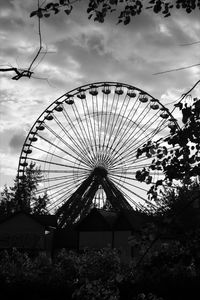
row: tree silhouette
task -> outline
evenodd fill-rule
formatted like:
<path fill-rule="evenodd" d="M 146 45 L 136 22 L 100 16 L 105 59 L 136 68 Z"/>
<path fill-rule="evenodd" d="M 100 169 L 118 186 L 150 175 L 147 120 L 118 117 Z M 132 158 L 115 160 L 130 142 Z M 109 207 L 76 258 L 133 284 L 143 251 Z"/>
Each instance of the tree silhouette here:
<path fill-rule="evenodd" d="M 36 168 L 34 163 L 32 163 L 26 168 L 26 172 L 20 182 L 17 177 L 14 181 L 14 187 L 9 187 L 5 186 L 3 192 L 1 193 L 0 210 L 0 217 L 7 216 L 18 211 L 24 211 L 28 213 L 39 214 L 48 214 L 48 211 L 46 207 L 49 201 L 48 197 L 46 193 L 42 196 L 37 196 L 36 192 L 37 188 L 42 176 L 40 169 Z"/>
<path fill-rule="evenodd" d="M 187 101 L 184 105 L 181 101 L 174 105 L 179 108 L 182 114 L 182 121 L 183 125 L 181 128 L 171 124 L 170 135 L 165 138 L 165 142 L 171 147 L 170 151 L 165 147 L 161 147 L 156 143 L 151 141 L 146 145 L 139 149 L 137 153 L 138 158 L 142 155 L 151 155 L 152 149 L 155 154 L 149 167 L 136 172 L 136 180 L 147 182 L 150 171 L 162 171 L 164 174 L 164 178 L 152 184 L 148 192 L 150 200 L 158 200 L 159 192 L 162 193 L 158 188 L 164 184 L 170 188 L 176 182 L 189 186 L 194 180 L 199 179 L 200 173 L 200 134 L 199 136 L 200 128 L 200 98 L 194 98 L 192 104 L 188 106 Z"/>

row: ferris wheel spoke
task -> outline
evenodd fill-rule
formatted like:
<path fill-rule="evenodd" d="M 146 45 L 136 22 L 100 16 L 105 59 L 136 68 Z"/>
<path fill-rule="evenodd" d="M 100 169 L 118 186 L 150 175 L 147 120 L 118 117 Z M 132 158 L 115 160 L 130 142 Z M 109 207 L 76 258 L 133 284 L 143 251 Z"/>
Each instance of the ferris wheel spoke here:
<path fill-rule="evenodd" d="M 122 136 L 120 134 L 120 139 L 119 141 L 119 135 L 121 130 L 124 129 L 124 131 L 129 129 L 128 128 L 130 123 L 129 115 L 130 116 L 131 111 L 130 111 L 127 117 L 125 117 L 121 118 L 121 120 L 117 126 L 117 122 L 115 124 L 115 126 L 117 129 L 115 135 L 118 138 L 115 140 L 114 139 L 110 147 L 112 149 L 116 149 L 118 146 L 120 142 L 121 139 L 122 141 L 123 139 L 123 133 Z M 119 118 L 121 114 L 121 110 L 120 108 L 120 112 L 119 112 L 117 121 L 118 121 Z M 124 105 L 127 95 L 126 96 L 124 99 L 124 101 L 122 105 Z M 134 111 L 134 108 L 136 101 L 135 101 L 133 105 L 133 108 L 132 108 Z M 129 96 L 129 100 L 128 104 L 129 103 L 131 98 Z M 118 141 L 116 144 L 115 145 L 115 141 Z M 125 109 L 124 113 L 126 113 L 126 109 Z M 128 107 L 128 105 L 127 104 L 126 108 Z M 113 154 L 115 153 L 112 153 L 113 151 L 110 153 Z"/>
<path fill-rule="evenodd" d="M 47 151 L 41 148 L 37 147 L 33 145 L 31 147 L 40 151 L 47 154 L 47 155 L 51 155 L 53 157 L 59 158 L 61 160 L 68 161 L 66 162 L 71 163 L 72 163 L 73 165 L 74 161 L 68 158 L 66 160 L 66 158 L 61 156 L 54 153 L 52 153 L 49 151 Z M 82 162 L 83 164 L 84 166 L 84 162 Z"/>
<path fill-rule="evenodd" d="M 130 157 L 128 156 L 132 156 L 134 148 L 134 145 L 132 141 L 134 140 L 136 141 L 140 136 L 140 139 L 143 134 L 144 136 L 144 132 L 143 131 L 140 135 L 139 132 L 139 131 L 134 135 L 132 132 L 127 139 L 128 140 L 121 140 L 121 144 L 119 148 L 118 147 L 116 152 L 115 150 L 114 163 L 116 164 L 123 159 L 127 160 Z M 130 128 L 130 132 L 131 130 L 133 128 Z M 138 124 L 137 126 L 134 127 L 138 127 Z M 137 133 L 137 137 L 136 135 Z"/>
<path fill-rule="evenodd" d="M 71 153 L 62 148 L 57 145 L 53 143 L 48 139 L 47 139 L 41 135 L 39 134 L 37 134 L 38 136 L 48 144 L 49 144 L 59 150 L 64 153 L 68 156 L 69 156 L 75 160 L 79 161 L 80 163 L 84 163 L 83 162 L 80 158 L 75 156 Z M 85 163 L 86 165 L 88 164 L 86 163 Z"/>
<path fill-rule="evenodd" d="M 92 163 L 92 156 L 89 150 L 88 144 L 86 138 L 87 135 L 86 132 L 84 132 L 82 127 L 79 122 L 80 120 L 80 115 L 78 119 L 74 106 L 73 109 L 74 115 L 78 126 L 75 126 L 72 121 L 68 114 L 66 108 L 65 110 L 65 106 L 63 109 L 63 113 L 65 117 L 65 118 L 70 126 L 71 129 L 75 136 L 77 140 L 81 144 L 83 149 L 82 149 L 84 153 L 88 159 L 89 163 Z M 79 132 L 78 133 L 78 128 L 81 131 Z M 72 138 L 70 134 L 70 139 Z"/>
<path fill-rule="evenodd" d="M 131 203 L 137 208 L 142 211 L 144 208 L 144 206 L 140 203 L 137 202 L 133 200 L 133 198 L 128 195 L 129 194 L 124 191 L 122 191 L 122 190 L 119 186 L 118 188 L 122 194 L 126 195 L 125 196 L 129 201 Z"/>
<path fill-rule="evenodd" d="M 84 123 L 82 119 L 78 109 L 76 105 L 73 107 L 74 113 L 76 117 L 80 122 L 78 122 L 79 126 L 79 130 L 80 129 L 83 136 L 85 140 L 86 148 L 87 149 L 88 149 L 89 154 L 91 157 L 91 159 L 94 159 L 95 154 L 94 149 L 90 146 L 92 145 L 91 141 L 91 137 L 90 130 L 88 123 L 86 110 L 85 109 L 85 102 L 81 101 L 81 102 L 85 124 Z M 93 132 L 93 129 L 91 125 L 91 129 Z M 86 103 L 87 105 L 87 102 Z"/>
<path fill-rule="evenodd" d="M 116 170 L 122 166 L 127 166 L 127 165 L 131 167 L 132 169 L 133 167 L 134 169 L 133 164 L 135 164 L 135 168 L 141 167 L 144 167 L 141 165 L 139 165 L 137 164 L 143 161 L 146 161 L 146 165 L 143 166 L 145 167 L 151 164 L 153 159 L 157 157 L 158 154 L 157 153 L 153 154 L 152 153 L 150 158 L 145 157 L 147 156 L 143 156 L 139 158 L 136 157 L 136 155 L 137 151 L 135 150 L 130 157 L 125 159 L 126 160 L 119 160 L 119 163 L 115 165 L 113 165 L 113 170 Z M 179 147 L 168 147 L 167 151 L 169 152 L 172 151 L 179 149 Z"/>
<path fill-rule="evenodd" d="M 97 132 L 96 133 L 96 140 L 98 151 L 99 153 L 100 151 L 100 126 L 99 122 L 100 114 L 101 113 L 99 109 L 98 100 L 96 95 L 95 97 L 92 98 L 95 98 L 95 102 L 96 110 L 95 114 L 96 114 Z"/>
<path fill-rule="evenodd" d="M 62 186 L 64 190 L 65 189 L 67 185 L 68 188 L 74 187 L 74 185 L 79 183 L 78 181 L 70 180 L 65 180 L 67 181 L 62 182 L 64 181 L 58 183 L 52 184 L 48 186 L 48 190 L 49 192 L 51 191 L 55 191 L 50 195 L 56 196 L 54 195 L 58 196 L 58 192 L 62 192 L 62 190 L 60 190 L 60 189 Z M 41 188 L 36 191 L 36 194 L 40 194 L 45 192 L 47 188 L 45 187 Z M 58 189 L 59 187 L 59 190 L 56 189 Z"/>
<path fill-rule="evenodd" d="M 105 100 L 106 102 L 104 116 L 104 125 L 103 129 L 104 127 L 103 132 L 103 142 L 102 149 L 103 149 L 105 148 L 106 138 L 107 125 L 108 121 L 108 95 L 106 95 L 106 100 Z"/>
<path fill-rule="evenodd" d="M 76 105 L 72 106 L 73 112 L 77 122 L 78 128 L 80 131 L 81 137 L 83 138 L 86 151 L 86 156 L 89 156 L 91 162 L 93 160 L 94 156 L 94 150 L 92 147 L 88 147 L 91 146 L 91 142 L 90 144 L 89 142 L 91 138 L 90 134 L 90 130 L 88 129 L 88 125 L 89 124 L 85 125 L 82 119 L 78 109 Z M 82 107 L 84 111 L 84 104 L 82 100 L 81 102 L 82 106 Z M 85 110 L 84 112 L 84 117 L 85 115 Z M 78 131 L 77 132 L 78 134 Z"/>
<path fill-rule="evenodd" d="M 137 179 L 132 177 L 128 177 L 128 175 L 135 176 L 137 171 L 130 172 L 130 171 L 128 172 L 127 170 L 131 170 L 128 168 L 123 170 L 126 175 L 125 179 L 126 178 L 127 179 L 131 179 L 137 182 L 139 181 Z M 149 173 L 150 176 L 154 176 L 155 177 L 156 175 L 160 175 L 160 172 L 158 170 L 152 171 L 154 170 L 150 170 Z M 112 172 L 108 175 L 112 176 L 116 176 L 120 177 L 122 176 L 119 170 L 118 174 L 117 171 L 113 173 Z M 153 181 L 152 179 L 152 183 L 156 183 Z M 138 170 L 138 168 L 134 168 L 137 170 Z M 145 166 L 148 167 L 148 165 Z M 164 175 L 163 176 L 164 178 Z"/>
<path fill-rule="evenodd" d="M 80 136 L 81 135 L 77 135 L 77 131 L 75 130 L 75 126 L 73 127 L 71 123 L 73 122 L 67 123 L 69 124 L 72 131 L 76 138 L 76 140 L 73 135 L 70 134 L 58 119 L 57 119 L 54 114 L 54 118 L 56 122 L 63 131 L 65 134 L 73 144 L 73 149 L 77 149 L 78 152 L 77 156 L 78 154 L 82 159 L 84 156 L 84 160 L 85 160 L 87 161 L 88 165 L 91 165 L 91 163 L 90 159 L 88 159 L 86 160 L 87 155 L 88 154 L 85 147 L 83 147 L 84 145 Z M 64 107 L 62 112 L 65 119 L 69 121 L 66 116 L 67 114 L 65 109 Z"/>
<path fill-rule="evenodd" d="M 60 197 L 58 197 L 66 193 L 67 191 L 67 195 L 66 199 L 68 199 L 71 193 L 79 186 L 79 182 L 74 182 L 76 183 L 71 183 L 67 185 L 66 185 L 62 188 L 60 189 L 59 187 L 59 191 L 56 190 L 52 192 L 51 193 L 49 196 L 50 199 L 60 199 Z"/>
<path fill-rule="evenodd" d="M 60 196 L 55 198 L 57 199 L 53 198 L 51 199 L 54 200 L 49 206 L 48 204 L 48 209 L 51 211 L 53 211 L 55 208 L 60 207 L 61 204 L 68 199 L 69 195 L 72 195 L 68 193 L 70 192 L 68 191 L 70 190 L 66 189 L 61 193 L 58 195 Z"/>
<path fill-rule="evenodd" d="M 124 145 L 129 145 L 130 141 L 132 142 L 134 139 L 134 141 L 139 137 L 135 138 L 136 134 L 137 134 L 142 131 L 142 133 L 144 133 L 143 128 L 144 127 L 140 126 L 141 123 L 149 112 L 150 110 L 147 105 L 146 105 L 141 113 L 136 119 L 134 122 L 133 122 L 130 118 L 127 125 L 124 131 L 125 133 L 122 137 L 122 138 Z M 147 110 L 145 114 L 143 115 L 146 109 Z M 140 122 L 139 119 L 139 118 L 141 118 Z M 139 131 L 136 131 L 137 130 Z"/>
<path fill-rule="evenodd" d="M 49 187 L 50 191 L 52 189 L 58 188 L 56 187 L 66 186 L 66 184 L 75 184 L 79 182 L 80 182 L 80 178 L 84 178 L 84 176 L 83 175 L 78 178 L 75 179 L 73 175 L 70 175 L 72 176 L 68 176 L 63 182 L 63 177 L 59 177 L 51 178 L 43 180 L 40 181 L 43 182 L 47 182 L 61 180 L 62 178 L 62 182 L 58 181 L 60 182 L 53 184 L 52 183 Z M 46 189 L 46 187 L 39 189 L 36 191 L 40 193 L 41 191 Z M 56 178 L 58 179 L 55 179 Z"/>
<path fill-rule="evenodd" d="M 135 179 L 128 177 L 123 176 L 119 176 L 115 174 L 114 176 L 114 174 L 109 176 L 113 179 L 114 178 L 116 182 L 117 182 L 119 183 L 122 177 L 123 178 L 128 179 L 132 182 L 137 182 L 139 185 L 139 182 Z M 134 185 L 134 184 L 129 182 L 128 180 L 126 183 L 126 185 L 129 185 L 130 186 L 138 189 L 145 192 L 148 192 L 148 189 L 145 189 L 140 186 Z"/>
<path fill-rule="evenodd" d="M 55 185 L 51 185 L 49 188 L 49 191 L 53 190 L 52 191 L 51 197 L 56 197 L 56 198 L 61 194 L 66 191 L 68 191 L 68 193 L 77 186 L 78 186 L 79 182 L 77 181 L 78 182 L 70 181 L 65 181 L 67 182 L 63 182 Z"/>
<path fill-rule="evenodd" d="M 48 191 L 55 190 L 61 187 L 66 186 L 66 182 L 67 183 L 69 184 L 70 181 L 65 181 L 63 182 L 63 181 L 55 184 L 51 184 L 48 188 Z M 46 191 L 46 187 L 40 189 L 38 189 L 36 193 L 37 194 L 44 193 L 42 192 Z"/>
<path fill-rule="evenodd" d="M 105 129 L 104 138 L 105 136 L 104 142 L 104 146 L 105 144 L 106 149 L 109 149 L 110 132 L 110 129 L 112 125 L 113 119 L 112 121 L 113 115 L 113 109 L 115 101 L 115 97 L 116 95 L 115 90 L 112 98 L 111 107 L 109 108 L 108 104 L 106 107 L 106 115 L 108 115 L 107 122 Z"/>
<path fill-rule="evenodd" d="M 81 133 L 81 137 L 80 135 L 80 131 L 79 133 L 75 125 L 72 121 L 68 114 L 68 113 L 65 107 L 63 107 L 63 111 L 62 111 L 65 118 L 75 136 L 77 140 L 77 141 L 75 141 L 73 135 L 69 135 L 70 139 L 73 139 L 75 145 L 79 144 L 76 142 L 78 141 L 79 143 L 81 147 L 82 145 L 82 151 L 83 153 L 88 155 L 87 146 L 87 141 L 85 139 L 85 135 L 83 135 L 82 127 L 81 129 L 80 127 Z M 76 120 L 77 122 L 78 120 L 75 114 Z"/>
<path fill-rule="evenodd" d="M 73 170 L 73 166 L 71 169 L 72 170 L 66 170 L 58 169 L 60 170 L 56 169 L 49 169 L 51 170 L 45 169 L 40 169 L 42 173 L 46 174 L 59 173 L 72 174 Z M 79 169 L 76 170 L 79 172 Z"/>
<path fill-rule="evenodd" d="M 90 139 L 87 141 L 90 141 L 90 146 L 93 152 L 93 158 L 95 158 L 97 151 L 96 133 L 95 126 L 95 120 L 94 111 L 90 112 L 89 110 L 88 103 L 86 102 L 84 103 L 82 103 L 83 111 L 84 111 L 84 115 L 86 119 L 87 131 L 88 129 Z M 93 103 L 93 96 L 92 99 L 92 108 L 94 104 Z M 93 123 L 91 119 L 91 118 L 91 114 L 93 117 Z"/>
<path fill-rule="evenodd" d="M 81 170 L 85 170 L 83 171 L 87 170 L 87 169 L 80 167 L 73 166 L 64 164 L 62 164 L 50 161 L 46 161 L 41 159 L 37 159 L 30 157 L 30 160 L 33 161 L 40 162 L 51 165 L 56 165 L 60 167 L 60 166 L 63 167 L 75 169 Z"/>
<path fill-rule="evenodd" d="M 157 111 L 154 115 L 147 120 L 145 122 L 142 126 L 137 126 L 137 128 L 139 127 L 139 131 L 142 131 L 143 135 L 146 131 L 149 131 L 149 128 L 156 123 L 156 122 L 160 116 L 159 113 L 159 111 Z M 137 139 L 134 139 L 133 138 L 133 136 L 129 134 L 128 133 L 127 129 L 125 132 L 125 136 L 129 135 L 128 136 L 128 141 L 132 139 L 133 139 L 132 141 L 137 141 L 140 136 L 137 136 Z M 147 109 L 147 111 L 144 116 L 141 114 L 142 117 L 144 117 L 149 113 L 151 109 L 150 109 L 147 104 L 147 106 L 144 108 L 143 112 L 144 111 Z M 150 135 L 148 134 L 143 137 L 145 138 L 149 136 Z M 134 127 L 134 125 L 137 120 L 135 120 L 133 124 Z M 140 125 L 141 122 L 138 124 L 135 125 Z M 134 143 L 133 142 L 133 147 L 134 145 Z M 142 121 L 142 119 L 141 117 L 141 121 Z M 134 130 L 133 133 L 135 132 Z"/>
<path fill-rule="evenodd" d="M 132 194 L 133 195 L 134 195 L 138 198 L 144 201 L 145 203 L 146 199 L 146 198 L 143 197 L 132 190 L 131 190 L 126 186 L 124 186 L 120 183 L 114 179 L 113 178 L 113 182 L 116 184 L 117 188 L 119 185 L 122 189 L 122 193 L 123 193 L 123 189 L 124 190 Z"/>
<path fill-rule="evenodd" d="M 132 109 L 131 108 L 127 116 L 127 117 L 124 118 L 124 122 L 122 122 L 122 127 L 120 128 L 120 132 L 122 128 L 123 129 L 120 136 L 120 140 L 118 142 L 115 146 L 115 148 L 117 148 L 120 142 L 121 141 L 125 138 L 123 137 L 126 136 L 129 131 L 129 125 L 131 124 L 132 120 L 137 112 L 137 111 L 139 108 L 141 104 L 140 101 L 138 104 L 137 101 L 139 97 L 139 95 L 138 95 L 136 100 L 135 101 L 133 106 Z M 135 105 L 137 106 L 135 109 Z M 135 125 L 135 121 L 133 124 Z M 130 114 L 133 113 L 132 115 Z"/>
<path fill-rule="evenodd" d="M 125 154 L 123 154 L 127 157 L 128 155 L 132 155 L 134 149 L 136 149 L 143 145 L 146 142 L 152 138 L 154 136 L 150 133 L 145 134 L 148 131 L 149 127 L 153 126 L 153 125 L 159 116 L 158 115 L 156 119 L 154 119 L 156 115 L 154 115 L 149 121 L 152 121 L 152 123 L 150 123 L 148 122 L 149 126 L 146 126 L 145 130 L 143 130 L 143 128 L 144 126 L 140 128 L 142 130 L 143 138 L 142 143 L 141 140 L 141 135 L 138 135 L 135 139 L 134 137 L 131 133 L 131 136 L 130 134 L 127 141 L 122 143 L 122 144 L 118 150 L 121 156 L 121 152 L 122 154 L 124 149 L 125 149 Z M 115 158 L 116 160 L 116 162 L 118 162 L 120 158 L 119 159 L 119 155 Z M 134 139 L 134 143 L 132 142 Z M 126 134 L 127 136 L 127 131 Z"/>
<path fill-rule="evenodd" d="M 117 137 L 115 133 L 114 135 L 114 131 L 116 124 L 116 119 L 120 118 L 119 117 L 119 113 L 118 115 L 117 110 L 119 102 L 120 97 L 121 96 L 117 95 L 117 99 L 113 113 L 111 110 L 112 116 L 112 120 L 110 126 L 109 136 L 108 140 L 107 145 L 109 145 L 109 148 L 112 147 L 111 140 L 112 137 L 114 137 L 113 139 L 114 141 Z"/>
<path fill-rule="evenodd" d="M 133 200 L 125 191 L 124 193 L 129 201 L 134 204 L 135 207 L 137 207 L 142 211 L 147 210 L 145 209 L 149 210 L 146 206 Z M 150 201 L 146 199 L 145 198 L 145 203 L 149 205 L 150 207 L 157 208 L 157 205 L 156 205 Z"/>
<path fill-rule="evenodd" d="M 149 157 L 148 159 L 146 158 L 140 160 L 136 160 L 135 162 L 135 158 L 124 161 L 120 161 L 122 162 L 117 164 L 119 165 L 113 166 L 113 168 L 112 168 L 114 172 L 116 172 L 122 168 L 125 170 L 135 169 L 138 170 L 140 168 L 144 168 L 151 165 L 151 162 L 153 157 L 150 159 Z M 141 162 L 144 162 L 142 165 Z"/>
<path fill-rule="evenodd" d="M 101 113 L 100 129 L 99 136 L 99 149 L 101 153 L 104 148 L 103 143 L 104 138 L 103 132 L 104 134 L 105 122 L 103 121 L 103 117 L 105 120 L 104 112 L 103 114 L 105 103 L 105 95 L 103 92 L 102 98 Z M 103 138 L 100 137 L 102 137 L 103 135 Z"/>
<path fill-rule="evenodd" d="M 86 164 L 90 164 L 88 160 L 87 161 L 86 156 L 79 152 L 79 147 L 75 146 L 75 145 L 73 146 L 66 142 L 66 140 L 65 140 L 58 135 L 53 129 L 46 125 L 46 128 L 59 140 L 66 146 L 74 153 L 84 161 L 85 161 Z M 67 133 L 65 129 L 55 116 L 54 114 L 54 118 L 57 124 L 63 132 L 67 135 Z M 70 136 L 70 142 L 72 142 L 73 141 Z"/>
<path fill-rule="evenodd" d="M 65 176 L 67 175 L 63 176 L 50 177 L 42 179 L 41 181 L 45 183 L 46 182 L 50 182 L 55 181 L 59 180 L 57 181 L 67 179 L 69 178 L 69 176 Z M 81 173 L 80 175 L 79 173 L 79 177 L 81 180 L 83 175 L 84 174 L 86 175 L 89 175 L 84 173 L 82 175 Z M 74 179 L 74 176 L 72 175 L 70 177 L 73 176 Z"/>

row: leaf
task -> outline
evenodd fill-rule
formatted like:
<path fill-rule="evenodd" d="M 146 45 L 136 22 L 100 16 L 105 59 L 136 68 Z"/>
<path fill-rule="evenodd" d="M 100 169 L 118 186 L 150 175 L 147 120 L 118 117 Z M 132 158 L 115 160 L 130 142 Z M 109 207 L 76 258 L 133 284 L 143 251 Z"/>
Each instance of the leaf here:
<path fill-rule="evenodd" d="M 122 19 L 121 19 L 119 20 L 118 20 L 117 24 L 122 23 Z"/>
<path fill-rule="evenodd" d="M 124 25 L 128 25 L 130 22 L 130 16 L 126 17 L 126 19 L 124 21 Z"/>
<path fill-rule="evenodd" d="M 44 15 L 47 19 L 50 15 L 50 13 L 45 13 Z"/>
<path fill-rule="evenodd" d="M 51 2 L 46 5 L 46 9 L 49 9 L 55 5 Z"/>
<path fill-rule="evenodd" d="M 94 9 L 90 7 L 87 9 L 87 13 L 89 13 L 93 11 L 94 11 Z"/>
<path fill-rule="evenodd" d="M 42 18 L 43 16 L 43 14 L 41 10 L 38 10 L 37 13 L 38 18 Z"/>
<path fill-rule="evenodd" d="M 38 11 L 32 11 L 30 15 L 30 17 L 34 17 L 33 16 L 37 15 Z"/>
<path fill-rule="evenodd" d="M 68 15 L 71 13 L 73 7 L 71 6 L 67 9 L 63 11 Z"/>
<path fill-rule="evenodd" d="M 111 5 L 117 5 L 117 2 L 119 1 L 115 0 L 111 0 L 109 1 Z"/>
<path fill-rule="evenodd" d="M 165 18 L 171 16 L 171 13 L 170 12 L 164 16 Z"/>

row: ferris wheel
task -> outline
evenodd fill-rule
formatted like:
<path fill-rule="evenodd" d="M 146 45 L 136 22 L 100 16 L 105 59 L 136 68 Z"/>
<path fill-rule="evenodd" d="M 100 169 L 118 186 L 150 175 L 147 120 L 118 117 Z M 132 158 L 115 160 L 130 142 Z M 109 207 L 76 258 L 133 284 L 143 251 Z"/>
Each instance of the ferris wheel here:
<path fill-rule="evenodd" d="M 138 156 L 138 149 L 151 142 L 166 146 L 165 138 L 169 133 L 170 124 L 174 126 L 175 121 L 169 111 L 161 102 L 137 87 L 122 83 L 114 82 L 98 82 L 79 87 L 65 94 L 53 102 L 38 118 L 29 132 L 23 145 L 19 161 L 18 174 L 19 181 L 24 176 L 27 166 L 32 162 L 41 170 L 42 176 L 37 192 L 39 196 L 46 192 L 50 201 L 48 207 L 49 211 L 53 213 L 60 213 L 62 225 L 70 219 L 72 223 L 92 206 L 104 207 L 109 203 L 115 210 L 135 208 L 143 208 L 148 201 L 147 194 L 150 184 L 163 177 L 162 171 L 152 169 L 147 180 L 143 182 L 137 180 L 136 175 L 137 171 L 148 167 L 153 157 L 157 154 L 154 149 L 149 155 L 143 154 Z"/>

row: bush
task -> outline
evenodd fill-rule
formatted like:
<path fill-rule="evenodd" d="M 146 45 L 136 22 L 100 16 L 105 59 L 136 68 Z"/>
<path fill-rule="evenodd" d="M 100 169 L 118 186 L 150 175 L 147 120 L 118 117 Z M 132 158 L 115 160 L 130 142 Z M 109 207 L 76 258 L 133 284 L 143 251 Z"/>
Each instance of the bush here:
<path fill-rule="evenodd" d="M 0 253 L 0 274 L 1 294 L 3 297 L 3 290 L 8 300 L 8 294 L 12 295 L 11 299 L 17 296 L 24 297 L 28 295 L 34 299 L 56 299 L 59 293 L 59 299 L 88 300 L 160 300 L 187 299 L 200 292 L 199 282 L 200 278 L 199 273 L 199 263 L 196 262 L 196 253 L 200 246 L 193 246 L 191 242 L 182 244 L 177 241 L 168 245 L 162 246 L 138 267 L 134 264 L 126 265 L 122 263 L 116 250 L 108 249 L 104 249 L 96 251 L 92 250 L 86 250 L 81 254 L 71 251 L 61 250 L 51 261 L 45 254 L 40 254 L 34 258 L 30 258 L 28 254 L 13 249 L 9 251 L 4 251 Z"/>

